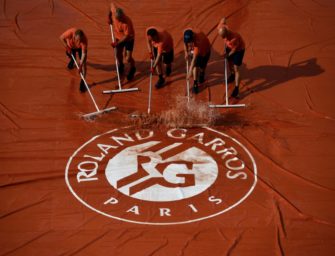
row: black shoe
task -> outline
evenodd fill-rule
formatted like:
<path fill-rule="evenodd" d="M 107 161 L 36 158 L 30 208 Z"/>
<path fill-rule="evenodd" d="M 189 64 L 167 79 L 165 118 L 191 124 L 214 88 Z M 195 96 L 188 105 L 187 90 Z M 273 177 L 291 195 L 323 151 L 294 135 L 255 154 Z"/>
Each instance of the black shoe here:
<path fill-rule="evenodd" d="M 233 73 L 228 77 L 227 82 L 230 83 L 231 83 L 235 81 L 235 74 Z"/>
<path fill-rule="evenodd" d="M 133 79 L 136 72 L 136 68 L 135 67 L 131 67 L 129 72 L 127 76 L 127 80 L 129 81 Z"/>
<path fill-rule="evenodd" d="M 239 92 L 239 87 L 237 86 L 236 85 L 231 95 L 231 97 L 237 98 L 236 97 L 238 96 Z"/>
<path fill-rule="evenodd" d="M 119 73 L 121 76 L 124 72 L 124 64 L 120 64 L 118 67 Z"/>
<path fill-rule="evenodd" d="M 159 78 L 155 86 L 157 89 L 158 89 L 163 87 L 165 83 L 165 79 L 163 77 L 159 77 Z"/>
<path fill-rule="evenodd" d="M 71 70 L 74 68 L 74 61 L 72 60 L 71 59 L 67 66 L 68 69 Z"/>
<path fill-rule="evenodd" d="M 199 83 L 204 83 L 205 79 L 205 73 L 204 72 L 200 72 L 199 77 Z"/>
<path fill-rule="evenodd" d="M 198 84 L 195 83 L 193 86 L 192 91 L 193 93 L 198 94 L 199 92 L 199 88 Z"/>
<path fill-rule="evenodd" d="M 80 83 L 80 89 L 79 87 L 80 91 L 80 92 L 84 93 L 84 92 L 88 91 L 87 90 L 86 86 L 83 80 L 81 80 Z"/>
<path fill-rule="evenodd" d="M 165 72 L 166 76 L 170 76 L 170 75 L 172 71 L 171 67 L 170 66 L 166 66 L 166 68 Z"/>

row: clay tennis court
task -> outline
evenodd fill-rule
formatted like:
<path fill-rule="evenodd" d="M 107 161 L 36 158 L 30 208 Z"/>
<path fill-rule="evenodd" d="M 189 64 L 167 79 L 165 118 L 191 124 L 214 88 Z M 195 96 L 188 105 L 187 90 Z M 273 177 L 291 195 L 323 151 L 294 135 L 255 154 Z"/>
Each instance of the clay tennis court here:
<path fill-rule="evenodd" d="M 144 0 L 114 1 L 133 21 L 136 34 L 133 56 L 136 62 L 137 71 L 131 83 L 121 76 L 123 88 L 140 88 L 132 93 L 102 94 L 103 90 L 117 89 L 117 78 L 110 30 L 106 20 L 110 1 L 54 0 L 9 1 L 0 0 L 0 118 L 1 122 L 0 191 L 0 255 L 91 255 L 144 256 L 295 255 L 335 255 L 335 109 L 334 92 L 335 30 L 335 2 L 330 0 L 282 0 L 164 1 Z M 218 35 L 216 27 L 221 17 L 226 17 L 229 27 L 243 36 L 246 44 L 239 99 L 230 99 L 232 104 L 247 104 L 244 108 L 208 108 L 209 104 L 225 104 L 223 41 Z M 171 75 L 162 89 L 152 88 L 151 112 L 148 116 L 149 76 L 150 60 L 147 53 L 145 29 L 151 25 L 166 28 L 173 36 L 175 57 Z M 199 29 L 207 35 L 212 45 L 212 52 L 206 72 L 206 79 L 198 94 L 192 94 L 189 104 L 187 100 L 183 46 L 183 30 L 190 27 Z M 81 28 L 88 37 L 87 83 L 99 109 L 114 107 L 117 109 L 91 119 L 83 119 L 81 115 L 97 111 L 89 95 L 79 91 L 80 76 L 76 70 L 66 70 L 68 59 L 58 37 L 69 27 Z"/>

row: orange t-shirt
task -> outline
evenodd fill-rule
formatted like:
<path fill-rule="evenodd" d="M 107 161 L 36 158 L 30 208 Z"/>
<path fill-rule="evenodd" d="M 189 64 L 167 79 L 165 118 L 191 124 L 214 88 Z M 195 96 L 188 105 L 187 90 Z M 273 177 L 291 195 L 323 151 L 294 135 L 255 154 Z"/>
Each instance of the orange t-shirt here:
<path fill-rule="evenodd" d="M 225 40 L 227 47 L 233 50 L 240 51 L 245 49 L 245 43 L 240 34 L 230 31 L 230 33 Z"/>
<path fill-rule="evenodd" d="M 114 7 L 112 10 L 112 15 L 114 34 L 115 32 L 115 38 L 119 40 L 126 36 L 128 36 L 128 39 L 126 40 L 130 40 L 135 38 L 135 33 L 134 29 L 133 24 L 130 18 L 124 14 L 122 21 L 116 19 L 115 15 L 116 11 L 116 10 Z"/>
<path fill-rule="evenodd" d="M 192 51 L 193 50 L 194 57 L 195 56 L 205 56 L 210 52 L 211 46 L 210 42 L 207 36 L 202 32 L 195 32 L 193 29 L 193 36 L 194 40 L 193 49 L 189 49 Z"/>
<path fill-rule="evenodd" d="M 164 30 L 157 28 L 153 27 L 149 27 L 146 31 L 146 34 L 148 30 L 153 28 L 157 30 L 158 32 L 158 41 L 152 41 L 152 46 L 156 48 L 157 48 L 157 52 L 160 54 L 164 52 L 171 52 L 169 51 L 173 50 L 173 40 L 171 34 Z"/>
<path fill-rule="evenodd" d="M 75 39 L 75 33 L 77 29 L 78 28 L 71 28 L 67 30 L 60 36 L 66 40 L 68 46 L 72 49 L 77 49 L 81 48 L 83 52 L 87 52 L 88 39 L 87 38 L 85 34 L 82 40 L 79 44 L 76 44 Z"/>

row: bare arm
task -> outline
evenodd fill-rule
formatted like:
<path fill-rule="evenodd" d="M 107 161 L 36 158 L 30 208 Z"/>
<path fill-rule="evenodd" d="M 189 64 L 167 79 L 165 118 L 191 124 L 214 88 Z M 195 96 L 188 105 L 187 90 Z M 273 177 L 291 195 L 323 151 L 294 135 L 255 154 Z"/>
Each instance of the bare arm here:
<path fill-rule="evenodd" d="M 62 43 L 66 49 L 68 47 L 66 39 L 63 34 L 62 34 L 59 38 Z"/>
<path fill-rule="evenodd" d="M 193 69 L 195 65 L 195 62 L 197 55 L 193 54 L 193 55 L 189 68 L 188 74 L 188 78 L 190 78 L 192 74 Z"/>
<path fill-rule="evenodd" d="M 152 53 L 152 41 L 148 39 L 150 38 L 147 37 L 147 48 L 149 53 Z"/>
<path fill-rule="evenodd" d="M 153 68 L 155 68 L 160 60 L 160 59 L 162 55 L 161 53 L 157 53 L 156 59 L 155 60 L 153 64 Z"/>
<path fill-rule="evenodd" d="M 86 63 L 87 55 L 87 50 L 82 50 L 82 54 L 80 62 L 80 65 L 84 65 L 82 64 Z"/>
<path fill-rule="evenodd" d="M 228 55 L 227 53 L 227 57 L 228 57 L 235 53 L 237 48 L 239 44 L 239 40 L 236 38 L 235 38 L 230 41 L 230 45 L 232 46 L 230 51 Z"/>
<path fill-rule="evenodd" d="M 184 48 L 185 58 L 187 61 L 188 58 L 189 53 L 188 55 L 188 49 L 186 48 L 188 48 L 186 44 L 184 42 Z"/>

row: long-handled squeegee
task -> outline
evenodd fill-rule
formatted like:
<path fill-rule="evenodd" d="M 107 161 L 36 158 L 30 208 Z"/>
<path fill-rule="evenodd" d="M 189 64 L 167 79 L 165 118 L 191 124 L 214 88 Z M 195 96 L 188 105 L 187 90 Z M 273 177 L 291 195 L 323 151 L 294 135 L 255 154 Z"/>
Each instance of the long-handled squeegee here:
<path fill-rule="evenodd" d="M 84 118 L 88 118 L 104 113 L 109 112 L 116 109 L 116 107 L 112 107 L 100 110 L 96 103 L 96 102 L 85 79 L 81 71 L 80 73 L 81 79 L 83 80 L 87 90 L 90 96 L 97 111 L 83 115 Z M 71 56 L 78 70 L 79 70 L 79 67 L 75 58 L 71 52 Z"/>
<path fill-rule="evenodd" d="M 227 58 L 224 59 L 225 67 L 225 100 L 225 104 L 219 105 L 209 105 L 210 108 L 235 108 L 246 107 L 246 105 L 244 104 L 229 104 L 228 93 L 228 89 L 227 72 Z M 226 45 L 225 47 L 225 53 L 226 51 Z"/>
<path fill-rule="evenodd" d="M 116 93 L 131 92 L 137 91 L 139 90 L 138 88 L 134 88 L 122 89 L 120 76 L 119 69 L 119 65 L 117 58 L 117 50 L 115 47 L 114 49 L 115 63 L 116 67 L 118 82 L 119 89 L 115 90 L 104 90 L 103 93 L 106 94 Z M 110 24 L 111 35 L 112 37 L 112 41 L 114 44 L 115 40 L 114 33 L 112 24 Z"/>

